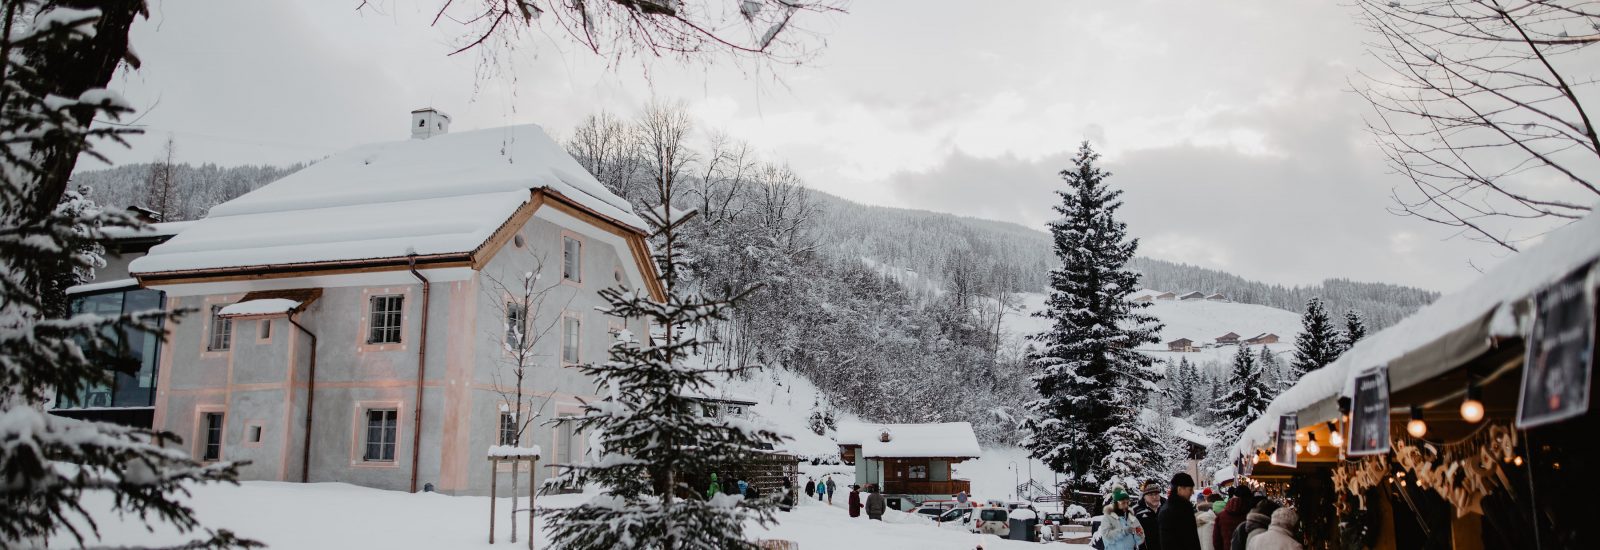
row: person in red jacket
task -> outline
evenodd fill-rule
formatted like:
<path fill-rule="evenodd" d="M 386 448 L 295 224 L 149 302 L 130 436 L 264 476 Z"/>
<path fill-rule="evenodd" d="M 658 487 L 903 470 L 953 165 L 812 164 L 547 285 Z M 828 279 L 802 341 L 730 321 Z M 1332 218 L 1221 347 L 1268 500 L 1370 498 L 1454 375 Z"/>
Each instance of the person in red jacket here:
<path fill-rule="evenodd" d="M 1251 508 L 1251 499 L 1249 490 L 1241 486 L 1235 486 L 1229 491 L 1230 497 L 1222 512 L 1217 515 L 1212 533 L 1213 548 L 1219 550 L 1229 548 L 1233 533 L 1237 526 L 1244 522 Z"/>
<path fill-rule="evenodd" d="M 862 505 L 859 488 L 859 485 L 852 484 L 850 487 L 851 490 L 848 497 L 848 506 L 849 516 L 853 518 L 859 517 L 861 511 Z"/>

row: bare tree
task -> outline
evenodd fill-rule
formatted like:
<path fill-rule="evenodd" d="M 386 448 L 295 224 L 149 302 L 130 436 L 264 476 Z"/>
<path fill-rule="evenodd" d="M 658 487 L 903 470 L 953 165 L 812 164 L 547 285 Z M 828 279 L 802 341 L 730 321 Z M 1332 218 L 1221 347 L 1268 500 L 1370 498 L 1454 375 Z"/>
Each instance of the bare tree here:
<path fill-rule="evenodd" d="M 1367 43 L 1371 52 L 1388 70 L 1386 75 L 1366 75 L 1357 92 L 1370 102 L 1376 115 L 1368 122 L 1393 170 L 1409 179 L 1410 187 L 1394 190 L 1395 212 L 1456 228 L 1464 235 L 1510 250 L 1552 225 L 1583 217 L 1600 196 L 1600 145 L 1589 109 L 1595 97 L 1596 44 L 1600 42 L 1600 6 L 1586 0 L 1356 0 L 1360 21 L 1378 37 Z"/>
<path fill-rule="evenodd" d="M 171 221 L 179 219 L 180 209 L 176 178 L 175 177 L 176 169 L 175 165 L 176 149 L 175 140 L 170 134 L 164 145 L 162 155 L 149 166 L 146 176 L 144 194 L 144 206 L 157 214 L 159 221 Z"/>
<path fill-rule="evenodd" d="M 525 30 L 536 29 L 548 36 L 560 36 L 614 63 L 627 58 L 675 58 L 683 61 L 708 62 L 722 56 L 795 65 L 813 57 L 820 36 L 803 25 L 808 16 L 843 13 L 846 0 L 442 0 L 432 19 L 433 26 L 448 20 L 466 28 L 453 55 L 482 47 L 493 53 L 513 46 Z M 370 0 L 362 0 L 357 10 L 373 8 Z"/>
<path fill-rule="evenodd" d="M 682 102 L 652 103 L 648 105 L 635 126 L 641 150 L 645 156 L 650 184 L 645 187 L 657 196 L 641 197 L 648 202 L 659 203 L 663 198 L 658 195 L 662 189 L 683 189 L 685 180 L 691 176 L 690 170 L 699 157 L 690 143 L 690 137 L 694 129 L 692 120 Z"/>
<path fill-rule="evenodd" d="M 579 163 L 609 189 L 620 197 L 632 203 L 641 197 L 643 182 L 639 181 L 645 165 L 645 159 L 637 133 L 632 125 L 606 111 L 601 111 L 590 115 L 574 129 L 573 135 L 566 141 L 566 149 Z"/>
<path fill-rule="evenodd" d="M 541 315 L 546 298 L 559 283 L 539 285 L 545 264 L 543 255 L 532 255 L 534 264 L 532 269 L 504 280 L 486 274 L 484 292 L 504 322 L 500 331 L 490 331 L 488 337 L 501 343 L 500 361 L 504 368 L 494 373 L 494 387 L 503 402 L 503 414 L 498 423 L 497 444 L 522 448 L 527 429 L 543 412 L 553 394 L 537 395 L 528 386 L 530 370 L 547 357 L 538 351 L 538 344 L 562 321 L 559 315 Z M 510 541 L 517 542 L 517 527 L 516 514 L 533 510 L 518 510 L 519 493 L 519 463 L 514 463 L 511 474 Z M 533 472 L 529 472 L 531 484 Z"/>

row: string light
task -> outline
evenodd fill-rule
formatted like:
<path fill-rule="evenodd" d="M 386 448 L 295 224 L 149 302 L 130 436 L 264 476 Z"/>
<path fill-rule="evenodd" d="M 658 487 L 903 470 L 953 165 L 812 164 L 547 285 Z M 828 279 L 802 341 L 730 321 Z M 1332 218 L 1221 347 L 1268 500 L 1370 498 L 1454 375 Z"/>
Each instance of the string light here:
<path fill-rule="evenodd" d="M 1302 454 L 1303 450 L 1302 444 L 1296 441 L 1294 446 L 1294 450 L 1296 455 Z"/>
<path fill-rule="evenodd" d="M 1421 438 L 1425 436 L 1428 430 L 1428 426 L 1423 419 L 1422 407 L 1417 405 L 1411 405 L 1411 418 L 1406 427 L 1408 433 L 1415 438 Z"/>
<path fill-rule="evenodd" d="M 1336 447 L 1342 447 L 1343 443 L 1343 438 L 1338 428 L 1338 424 L 1334 421 L 1328 421 L 1327 423 L 1330 433 L 1328 442 Z"/>
<path fill-rule="evenodd" d="M 1523 459 L 1520 455 L 1514 456 L 1513 463 L 1514 465 L 1519 467 L 1523 465 Z"/>
<path fill-rule="evenodd" d="M 1463 419 L 1470 423 L 1476 423 L 1482 420 L 1485 414 L 1485 410 L 1481 398 L 1481 389 L 1474 383 L 1469 382 L 1466 391 L 1465 397 L 1462 402 L 1460 408 L 1460 413 Z"/>
<path fill-rule="evenodd" d="M 1314 456 L 1320 453 L 1320 447 L 1318 444 L 1314 433 L 1309 433 L 1309 442 L 1307 446 L 1307 451 Z"/>

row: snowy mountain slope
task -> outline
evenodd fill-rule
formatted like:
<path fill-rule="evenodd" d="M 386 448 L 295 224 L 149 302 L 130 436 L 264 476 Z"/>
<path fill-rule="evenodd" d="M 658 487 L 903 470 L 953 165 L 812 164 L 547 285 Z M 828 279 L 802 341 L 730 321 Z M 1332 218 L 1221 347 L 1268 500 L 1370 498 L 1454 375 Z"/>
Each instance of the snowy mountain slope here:
<path fill-rule="evenodd" d="M 1292 351 L 1294 338 L 1300 331 L 1300 316 L 1296 313 L 1272 307 L 1234 302 L 1158 300 L 1142 311 L 1158 318 L 1163 324 L 1160 344 L 1144 346 L 1140 349 L 1162 360 L 1185 358 L 1198 365 L 1214 360 L 1224 365 L 1231 360 L 1237 348 L 1233 346 L 1215 346 L 1215 338 L 1231 332 L 1239 334 L 1242 340 L 1265 332 L 1279 335 L 1279 343 L 1266 346 L 1280 354 Z M 1050 327 L 1049 320 L 1031 314 L 1043 309 L 1047 295 L 1040 293 L 1021 294 L 1021 305 L 1015 313 L 1004 317 L 1002 329 L 1017 337 L 1042 332 Z M 1209 346 L 1194 352 L 1168 352 L 1166 342 L 1186 338 L 1196 341 L 1197 346 Z"/>

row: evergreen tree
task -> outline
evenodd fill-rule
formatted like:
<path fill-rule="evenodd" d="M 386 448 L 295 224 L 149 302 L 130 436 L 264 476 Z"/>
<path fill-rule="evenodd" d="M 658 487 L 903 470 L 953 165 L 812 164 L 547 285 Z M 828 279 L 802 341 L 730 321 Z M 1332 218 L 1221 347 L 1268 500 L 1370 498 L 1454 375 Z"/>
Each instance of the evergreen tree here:
<path fill-rule="evenodd" d="M 1108 187 L 1104 181 L 1110 174 L 1095 166 L 1099 157 L 1085 141 L 1073 160 L 1074 168 L 1061 172 L 1068 188 L 1056 191 L 1062 202 L 1054 210 L 1063 217 L 1049 225 L 1060 267 L 1050 273 L 1051 291 L 1044 310 L 1037 314 L 1052 321 L 1052 329 L 1033 337 L 1041 346 L 1032 363 L 1034 387 L 1040 398 L 1027 404 L 1031 414 L 1024 443 L 1030 453 L 1079 487 L 1093 487 L 1097 481 L 1120 475 L 1142 473 L 1147 467 L 1136 457 L 1154 455 L 1160 444 L 1140 422 L 1137 410 L 1158 376 L 1152 358 L 1135 350 L 1141 344 L 1157 342 L 1160 327 L 1155 318 L 1139 311 L 1149 303 L 1131 303 L 1124 298 L 1137 289 L 1138 275 L 1126 267 L 1137 249 L 1137 240 L 1127 237 L 1125 224 L 1116 218 L 1121 192 Z"/>
<path fill-rule="evenodd" d="M 162 312 L 106 316 L 89 314 L 73 315 L 59 301 L 62 284 L 83 280 L 103 262 L 94 243 L 106 240 L 106 228 L 139 226 L 138 220 L 120 211 L 104 211 L 70 188 L 68 180 L 81 154 L 104 160 L 94 149 L 95 143 L 121 143 L 131 129 L 115 123 L 133 111 L 127 102 L 105 87 L 127 52 L 127 28 L 146 9 L 142 1 L 73 3 L 77 10 L 50 3 L 19 0 L 4 2 L 0 47 L 0 148 L 0 464 L 0 547 L 32 547 L 54 538 L 71 538 L 64 546 L 98 547 L 99 530 L 88 510 L 103 512 L 98 519 L 125 517 L 146 523 L 164 523 L 187 535 L 203 528 L 182 497 L 198 483 L 236 480 L 239 465 L 227 462 L 204 464 L 190 458 L 174 433 L 59 417 L 44 412 L 42 404 L 58 395 L 74 395 L 96 385 L 110 384 L 112 371 L 138 367 L 123 343 L 140 334 L 161 334 Z M 183 548 L 219 548 L 256 545 L 221 529 L 181 543 Z"/>
<path fill-rule="evenodd" d="M 1187 417 L 1194 414 L 1201 394 L 1203 382 L 1198 371 L 1186 358 L 1180 358 L 1176 366 L 1172 368 L 1175 375 L 1168 378 L 1173 381 L 1172 395 L 1173 406 L 1177 415 Z"/>
<path fill-rule="evenodd" d="M 1367 327 L 1364 319 L 1359 311 L 1352 309 L 1346 312 L 1344 317 L 1345 321 L 1345 329 L 1342 340 L 1342 351 L 1348 351 L 1358 341 L 1365 337 L 1367 331 Z"/>
<path fill-rule="evenodd" d="M 1257 359 L 1259 369 L 1262 373 L 1263 385 L 1267 390 L 1269 401 L 1293 383 L 1288 380 L 1275 354 L 1264 344 Z"/>
<path fill-rule="evenodd" d="M 1302 317 L 1302 331 L 1296 338 L 1296 346 L 1292 368 L 1292 374 L 1295 381 L 1312 371 L 1319 369 L 1336 359 L 1341 352 L 1341 336 L 1332 323 L 1321 299 L 1313 296 L 1307 303 L 1305 312 Z"/>
<path fill-rule="evenodd" d="M 1241 346 L 1234 356 L 1230 375 L 1226 383 L 1227 391 L 1213 403 L 1210 409 L 1214 416 L 1211 435 L 1216 442 L 1208 456 L 1208 467 L 1218 468 L 1229 463 L 1229 451 L 1244 429 L 1264 412 L 1271 399 L 1261 375 L 1261 370 L 1248 346 Z"/>
<path fill-rule="evenodd" d="M 691 366 L 685 362 L 708 345 L 696 335 L 706 322 L 725 320 L 729 307 L 749 293 L 749 289 L 723 300 L 685 291 L 678 279 L 680 263 L 677 229 L 681 219 L 672 219 L 673 177 L 657 177 L 657 195 L 662 203 L 645 215 L 659 230 L 655 256 L 666 295 L 665 303 L 654 301 L 642 291 L 618 287 L 601 290 L 606 314 L 625 319 L 641 319 L 660 333 L 641 340 L 628 330 L 619 330 L 606 362 L 579 366 L 581 372 L 596 379 L 597 393 L 605 398 L 586 404 L 580 415 L 555 419 L 554 424 L 572 423 L 574 430 L 596 434 L 596 458 L 591 464 L 560 464 L 561 476 L 546 483 L 546 489 L 594 483 L 602 493 L 579 506 L 550 511 L 551 543 L 555 548 L 595 550 L 625 548 L 672 550 L 756 549 L 743 533 L 749 523 L 765 525 L 774 521 L 773 504 L 778 495 L 747 503 L 742 496 L 719 494 L 704 499 L 683 479 L 685 474 L 706 475 L 754 460 L 782 438 L 774 432 L 742 421 L 704 416 L 694 396 L 708 390 L 716 377 L 747 375 L 754 367 L 743 363 Z"/>

